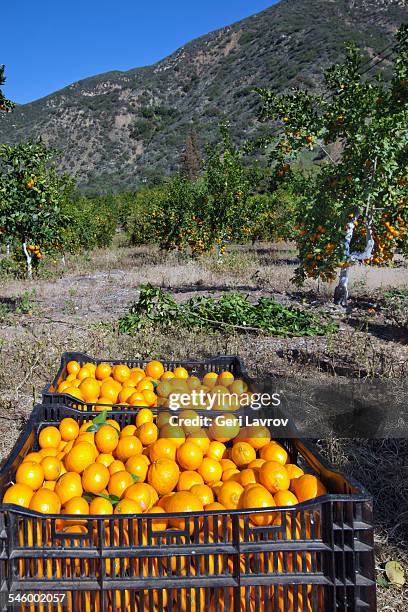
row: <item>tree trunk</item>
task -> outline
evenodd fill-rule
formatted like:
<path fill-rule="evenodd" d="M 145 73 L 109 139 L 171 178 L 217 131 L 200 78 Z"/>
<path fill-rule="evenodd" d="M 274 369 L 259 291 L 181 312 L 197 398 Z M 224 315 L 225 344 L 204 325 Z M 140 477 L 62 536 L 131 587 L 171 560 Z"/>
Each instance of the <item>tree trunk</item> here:
<path fill-rule="evenodd" d="M 32 257 L 28 250 L 27 249 L 27 244 L 25 240 L 23 243 L 23 251 L 25 255 L 26 259 L 27 277 L 32 280 Z"/>
<path fill-rule="evenodd" d="M 60 263 L 62 268 L 65 268 L 66 264 L 65 259 L 65 255 L 63 254 L 60 259 Z"/>
<path fill-rule="evenodd" d="M 11 244 L 7 243 L 6 248 L 6 257 L 9 258 L 10 256 L 10 245 Z"/>

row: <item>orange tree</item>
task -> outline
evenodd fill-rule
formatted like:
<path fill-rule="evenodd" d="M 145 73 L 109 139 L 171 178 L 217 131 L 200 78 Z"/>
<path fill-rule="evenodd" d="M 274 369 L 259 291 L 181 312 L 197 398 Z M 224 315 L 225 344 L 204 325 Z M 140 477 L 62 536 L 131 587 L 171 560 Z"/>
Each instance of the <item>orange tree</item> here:
<path fill-rule="evenodd" d="M 330 281 L 336 279 L 336 268 L 340 268 L 340 279 L 335 291 L 335 302 L 345 306 L 347 302 L 349 270 L 357 261 L 366 264 L 384 264 L 390 261 L 397 248 L 407 252 L 408 227 L 407 171 L 408 159 L 408 43 L 407 26 L 402 26 L 397 34 L 396 57 L 391 81 L 384 83 L 380 77 L 364 78 L 361 52 L 355 45 L 349 45 L 344 64 L 333 66 L 324 73 L 329 96 L 314 95 L 300 90 L 278 96 L 269 90 L 259 89 L 263 102 L 259 119 L 279 121 L 283 124 L 282 135 L 265 139 L 264 146 L 271 146 L 271 159 L 276 184 L 291 182 L 295 192 L 302 196 L 304 205 L 299 208 L 297 225 L 300 266 L 296 272 L 295 280 L 301 284 L 308 277 Z M 326 159 L 317 173 L 307 176 L 293 170 L 293 164 L 305 149 L 325 151 Z"/>
<path fill-rule="evenodd" d="M 64 251 L 64 228 L 69 224 L 69 218 L 64 209 L 64 201 L 71 187 L 70 179 L 59 176 L 49 163 L 54 155 L 41 142 L 37 143 L 24 143 L 13 146 L 5 145 L 0 146 L 0 231 L 14 247 L 17 258 L 25 258 L 27 273 L 31 278 L 33 267 L 37 266 L 44 255 L 45 251 Z"/>
<path fill-rule="evenodd" d="M 4 86 L 5 80 L 5 67 L 4 65 L 0 65 L 0 112 L 7 112 L 11 111 L 14 107 L 14 103 L 7 99 L 6 98 L 3 93 L 1 88 L 3 84 Z"/>

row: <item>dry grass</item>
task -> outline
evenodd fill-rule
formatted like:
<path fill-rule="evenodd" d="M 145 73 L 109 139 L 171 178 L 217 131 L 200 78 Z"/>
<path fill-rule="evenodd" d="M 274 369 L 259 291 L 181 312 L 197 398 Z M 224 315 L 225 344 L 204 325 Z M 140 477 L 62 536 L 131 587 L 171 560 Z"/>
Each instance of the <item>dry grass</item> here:
<path fill-rule="evenodd" d="M 328 360 L 335 366 L 393 378 L 403 377 L 407 374 L 408 352 L 406 340 L 396 337 L 392 327 L 386 324 L 380 311 L 367 315 L 366 295 L 375 294 L 379 298 L 384 287 L 408 288 L 408 277 L 406 267 L 387 270 L 355 268 L 350 285 L 354 296 L 351 313 L 344 313 L 332 308 L 329 298 L 333 289 L 310 282 L 300 291 L 290 281 L 296 266 L 296 254 L 291 245 L 261 245 L 237 248 L 226 254 L 222 263 L 208 256 L 192 262 L 177 254 L 166 255 L 151 247 L 128 248 L 120 238 L 115 248 L 95 251 L 91 257 L 68 258 L 64 275 L 55 265 L 46 278 L 35 281 L 7 281 L 2 284 L 0 301 L 13 305 L 15 300 L 34 287 L 36 296 L 32 315 L 10 314 L 0 326 L 0 453 L 3 458 L 10 450 L 35 400 L 40 400 L 41 389 L 56 371 L 61 353 L 67 350 L 76 350 L 107 357 L 156 357 L 203 358 L 219 354 L 240 354 L 254 377 L 278 374 L 311 381 L 331 380 L 321 364 Z M 151 328 L 132 336 L 118 334 L 115 323 L 137 296 L 137 285 L 148 282 L 171 289 L 180 301 L 197 294 L 213 295 L 225 290 L 239 290 L 255 298 L 264 295 L 273 296 L 279 301 L 331 313 L 338 318 L 341 332 L 329 338 L 276 339 L 265 336 L 212 334 L 196 330 Z M 405 441 L 336 440 L 321 441 L 322 448 L 331 461 L 361 481 L 374 494 L 377 562 L 380 573 L 384 562 L 392 558 L 400 559 L 407 568 L 407 472 L 408 446 Z M 408 609 L 408 595 L 404 590 L 379 588 L 380 610 Z"/>

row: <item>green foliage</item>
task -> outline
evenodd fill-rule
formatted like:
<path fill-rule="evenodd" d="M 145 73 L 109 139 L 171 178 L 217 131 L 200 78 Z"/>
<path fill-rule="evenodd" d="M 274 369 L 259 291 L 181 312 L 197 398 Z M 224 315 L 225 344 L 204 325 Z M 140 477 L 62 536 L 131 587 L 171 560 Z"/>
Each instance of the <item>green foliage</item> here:
<path fill-rule="evenodd" d="M 156 220 L 157 216 L 162 214 L 161 212 L 165 196 L 165 189 L 148 189 L 144 188 L 129 198 L 126 220 L 125 218 L 123 224 L 128 234 L 131 245 L 152 244 L 157 242 L 156 227 Z"/>
<path fill-rule="evenodd" d="M 4 84 L 6 79 L 5 78 L 5 67 L 4 65 L 0 65 L 0 112 L 8 112 L 12 110 L 15 106 L 15 104 L 9 100 L 5 98 L 1 88 Z"/>
<path fill-rule="evenodd" d="M 119 321 L 119 330 L 123 333 L 131 333 L 143 328 L 147 324 L 155 324 L 168 325 L 175 323 L 191 328 L 199 327 L 213 330 L 265 332 L 270 335 L 286 337 L 293 336 L 308 336 L 323 335 L 337 330 L 336 323 L 324 321 L 315 315 L 295 308 L 285 307 L 269 298 L 260 298 L 256 304 L 252 304 L 246 297 L 238 293 L 227 293 L 216 299 L 204 297 L 191 298 L 186 303 L 177 303 L 172 296 L 161 289 L 148 284 L 140 286 L 139 300 L 131 308 L 129 313 Z"/>
<path fill-rule="evenodd" d="M 18 306 L 16 308 L 16 313 L 21 314 L 27 314 L 32 312 L 35 307 L 36 303 L 35 304 L 36 296 L 36 290 L 32 289 L 31 291 L 24 291 L 23 294 L 19 300 Z"/>
<path fill-rule="evenodd" d="M 111 245 L 116 229 L 118 221 L 117 212 L 113 200 L 109 197 L 88 198 L 83 197 L 67 201 L 64 208 L 65 215 L 69 218 L 69 222 L 64 229 L 63 236 L 63 241 L 67 251 L 74 252 L 88 251 L 98 247 L 107 247 Z"/>
<path fill-rule="evenodd" d="M 250 236 L 252 240 L 271 241 L 290 241 L 294 239 L 297 233 L 294 229 L 299 208 L 301 205 L 301 198 L 295 196 L 290 187 L 281 187 L 271 193 L 265 193 L 255 194 L 249 198 L 257 201 L 256 208 L 260 213 L 253 218 L 250 227 Z"/>

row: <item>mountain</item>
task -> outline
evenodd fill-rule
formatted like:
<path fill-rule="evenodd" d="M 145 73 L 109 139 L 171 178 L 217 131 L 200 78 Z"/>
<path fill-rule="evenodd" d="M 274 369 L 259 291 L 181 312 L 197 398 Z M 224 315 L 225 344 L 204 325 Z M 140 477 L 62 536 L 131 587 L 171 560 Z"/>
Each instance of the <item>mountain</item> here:
<path fill-rule="evenodd" d="M 240 141 L 260 127 L 256 120 L 258 96 L 251 91 L 254 86 L 269 86 L 280 92 L 292 86 L 322 88 L 322 69 L 342 58 L 345 41 L 355 40 L 364 50 L 367 60 L 392 43 L 395 30 L 408 16 L 408 0 L 282 0 L 265 11 L 194 40 L 154 65 L 125 72 L 115 71 L 82 80 L 35 102 L 17 107 L 14 112 L 0 119 L 0 142 L 14 142 L 39 137 L 62 152 L 60 169 L 75 174 L 82 190 L 103 192 L 130 188 L 145 182 L 153 182 L 177 169 L 187 135 L 194 130 L 202 147 L 218 138 L 218 124 L 225 117 L 232 123 L 234 136 Z M 387 72 L 387 61 L 382 65 Z"/>

